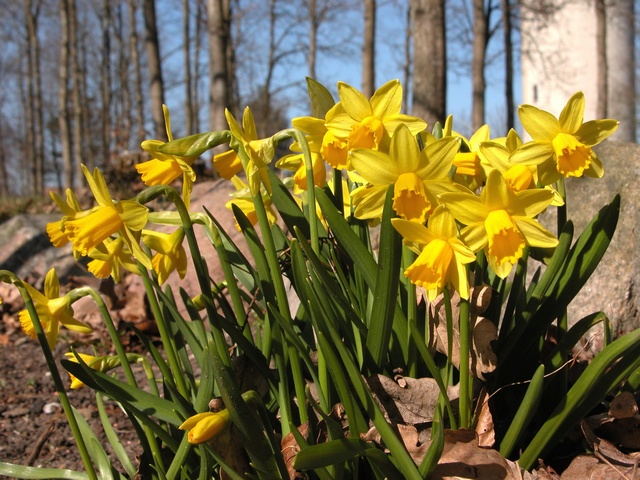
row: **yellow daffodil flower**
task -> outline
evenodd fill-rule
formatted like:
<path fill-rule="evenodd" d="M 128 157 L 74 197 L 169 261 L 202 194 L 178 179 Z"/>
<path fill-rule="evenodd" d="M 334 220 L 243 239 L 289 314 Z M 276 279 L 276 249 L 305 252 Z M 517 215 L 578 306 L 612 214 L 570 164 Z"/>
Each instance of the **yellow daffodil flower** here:
<path fill-rule="evenodd" d="M 131 272 L 136 273 L 138 272 L 137 266 L 128 248 L 119 235 L 114 239 L 108 238 L 95 248 L 89 252 L 88 256 L 93 259 L 87 266 L 88 270 L 97 278 L 103 279 L 111 276 L 116 283 L 119 283 L 121 268 L 122 266 Z"/>
<path fill-rule="evenodd" d="M 306 167 L 303 153 L 286 155 L 276 162 L 276 167 L 282 169 L 291 170 L 295 172 L 293 176 L 294 182 L 294 193 L 298 194 L 307 190 L 307 178 Z M 326 166 L 320 154 L 315 152 L 311 152 L 314 185 L 322 187 L 326 184 Z"/>
<path fill-rule="evenodd" d="M 326 122 L 326 126 L 336 139 L 347 139 L 349 150 L 361 148 L 385 151 L 388 147 L 390 138 L 399 124 L 405 124 L 414 136 L 427 127 L 427 123 L 416 117 L 400 113 L 402 104 L 402 86 L 398 80 L 393 80 L 388 82 L 375 91 L 371 99 L 367 99 L 363 94 L 353 87 L 343 82 L 338 82 L 338 90 L 341 108 L 344 109 L 344 113 L 339 113 Z"/>
<path fill-rule="evenodd" d="M 187 258 L 185 250 L 182 244 L 185 234 L 183 228 L 178 228 L 171 234 L 164 233 L 147 230 L 143 231 L 142 238 L 144 243 L 152 250 L 156 252 L 152 259 L 153 268 L 158 276 L 158 284 L 163 285 L 171 273 L 176 269 L 181 279 L 185 276 L 187 269 Z"/>
<path fill-rule="evenodd" d="M 511 162 L 515 164 L 537 165 L 540 182 L 544 185 L 549 185 L 562 178 L 587 176 L 600 179 L 604 173 L 602 163 L 591 147 L 597 145 L 616 131 L 620 122 L 610 119 L 594 120 L 583 123 L 585 100 L 582 92 L 577 92 L 569 100 L 558 118 L 550 113 L 529 105 L 520 106 L 518 112 L 522 124 L 533 140 L 519 148 L 513 155 Z"/>
<path fill-rule="evenodd" d="M 147 224 L 148 208 L 133 200 L 114 201 L 111 197 L 104 179 L 100 171 L 95 168 L 93 176 L 83 164 L 82 167 L 83 171 L 98 205 L 83 215 L 70 220 L 64 220 L 64 231 L 67 232 L 74 247 L 83 255 L 96 248 L 106 239 L 117 232 L 133 254 L 146 268 L 152 269 L 150 260 L 141 248 L 136 235 Z"/>
<path fill-rule="evenodd" d="M 500 171 L 508 187 L 514 192 L 537 188 L 538 176 L 536 165 L 531 165 L 515 164 L 511 163 L 511 155 L 522 145 L 522 141 L 516 131 L 511 129 L 506 137 L 485 142 L 480 145 L 480 150 L 493 169 Z M 544 186 L 553 192 L 553 199 L 550 205 L 559 206 L 565 204 L 560 194 L 550 186 Z"/>
<path fill-rule="evenodd" d="M 419 255 L 417 259 L 405 270 L 404 274 L 411 282 L 425 288 L 429 301 L 434 301 L 443 288 L 450 284 L 458 292 L 461 298 L 468 299 L 470 290 L 465 265 L 474 261 L 476 256 L 458 237 L 458 232 L 454 217 L 445 206 L 441 205 L 434 210 L 428 221 L 428 226 L 402 219 L 391 219 L 393 226 L 403 237 L 403 243 Z"/>
<path fill-rule="evenodd" d="M 486 184 L 479 197 L 469 191 L 445 193 L 440 196 L 441 202 L 447 206 L 457 220 L 466 226 L 461 232 L 462 239 L 473 251 L 484 250 L 491 267 L 499 277 L 506 278 L 512 267 L 522 255 L 525 246 L 552 248 L 558 244 L 558 239 L 541 226 L 534 218 L 549 206 L 554 194 L 546 189 L 527 190 L 515 193 L 509 188 L 499 171 L 495 170 L 489 173 Z"/>
<path fill-rule="evenodd" d="M 488 125 L 482 125 L 468 140 L 461 135 L 453 133 L 454 136 L 459 136 L 462 140 L 462 144 L 460 150 L 456 155 L 452 163 L 456 168 L 456 172 L 454 176 L 454 181 L 474 191 L 481 187 L 485 181 L 487 172 L 491 166 L 485 159 L 480 149 L 480 145 L 484 142 L 488 141 L 490 137 L 490 130 Z"/>
<path fill-rule="evenodd" d="M 59 282 L 55 269 L 50 269 L 45 277 L 44 286 L 44 294 L 40 292 L 25 282 L 24 284 L 34 304 L 39 319 L 48 341 L 49 347 L 53 349 L 57 340 L 60 326 L 62 325 L 71 330 L 81 333 L 91 333 L 92 329 L 87 325 L 73 318 L 73 310 L 68 296 L 59 297 Z M 29 337 L 34 338 L 37 336 L 33 321 L 28 311 L 25 309 L 19 312 L 19 319 L 22 329 Z"/>
<path fill-rule="evenodd" d="M 192 444 L 199 444 L 207 442 L 213 439 L 223 431 L 230 423 L 230 413 L 226 408 L 218 412 L 208 412 L 197 414 L 185 420 L 179 427 L 180 430 L 188 430 L 188 441 Z"/>
<path fill-rule="evenodd" d="M 50 192 L 51 197 L 63 214 L 63 218 L 58 221 L 47 223 L 46 227 L 46 231 L 52 244 L 57 248 L 60 248 L 70 242 L 68 232 L 63 231 L 64 221 L 68 219 L 73 219 L 81 210 L 79 203 L 73 191 L 68 188 L 65 193 L 67 195 L 65 200 L 61 199 L 55 192 Z"/>
<path fill-rule="evenodd" d="M 384 199 L 389 185 L 394 184 L 394 196 L 393 207 L 397 214 L 405 219 L 425 223 L 428 216 L 438 204 L 437 196 L 443 192 L 456 190 L 448 176 L 452 161 L 459 146 L 459 140 L 452 138 L 441 139 L 427 146 L 421 151 L 413 134 L 406 125 L 400 123 L 391 139 L 390 154 L 368 149 L 357 149 L 352 152 L 352 166 L 369 184 L 358 188 L 351 193 L 355 209 L 355 217 L 363 219 L 379 218 L 382 214 Z"/>
<path fill-rule="evenodd" d="M 188 209 L 189 206 L 191 190 L 196 177 L 192 164 L 198 157 L 184 157 L 165 154 L 158 150 L 165 143 L 158 140 L 146 140 L 142 142 L 141 147 L 152 157 L 151 160 L 140 163 L 135 166 L 136 170 L 141 176 L 143 183 L 148 186 L 163 185 L 169 185 L 181 175 L 183 176 L 183 200 Z M 173 138 L 171 130 L 170 115 L 167 106 L 163 105 L 165 124 L 168 140 L 172 142 Z"/>
<path fill-rule="evenodd" d="M 254 226 L 258 220 L 249 186 L 238 177 L 232 177 L 232 181 L 236 187 L 237 191 L 232 194 L 233 199 L 226 203 L 225 207 L 232 211 L 233 205 L 237 206 Z M 265 192 L 260 192 L 262 193 L 261 197 L 265 207 L 269 224 L 273 224 L 277 221 L 277 217 L 272 205 L 271 197 Z M 236 228 L 240 231 L 240 227 L 236 221 Z"/>
<path fill-rule="evenodd" d="M 236 151 L 232 150 L 214 156 L 213 163 L 216 170 L 220 176 L 226 179 L 231 179 L 244 168 L 251 191 L 256 194 L 259 189 L 260 181 L 264 184 L 268 191 L 270 191 L 270 183 L 266 167 L 270 162 L 273 156 L 273 147 L 271 138 L 263 139 L 258 139 L 255 122 L 251 111 L 248 106 L 244 111 L 242 121 L 242 128 L 238 123 L 229 110 L 225 110 L 225 115 L 235 142 L 239 142 L 238 148 L 243 148 L 249 158 L 247 165 L 243 165 Z M 232 138 L 232 146 L 234 141 Z"/>
<path fill-rule="evenodd" d="M 77 353 L 77 354 L 89 367 L 99 371 L 99 368 L 98 368 L 94 368 L 93 364 L 96 364 L 97 367 L 100 360 L 100 358 L 92 355 L 87 354 Z M 70 387 L 72 389 L 77 389 L 82 388 L 85 384 L 71 373 L 69 373 L 70 378 L 71 382 Z M 73 362 L 78 363 L 76 356 L 73 352 L 68 352 L 64 354 L 68 359 Z"/>

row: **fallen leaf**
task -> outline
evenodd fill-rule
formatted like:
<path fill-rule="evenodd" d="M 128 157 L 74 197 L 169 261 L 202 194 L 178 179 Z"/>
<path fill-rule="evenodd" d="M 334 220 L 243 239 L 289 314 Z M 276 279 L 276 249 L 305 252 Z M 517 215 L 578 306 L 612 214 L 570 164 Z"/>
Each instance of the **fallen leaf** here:
<path fill-rule="evenodd" d="M 488 401 L 489 397 L 488 393 L 485 388 L 483 388 L 478 403 L 480 411 L 477 415 L 477 421 L 475 431 L 478 437 L 478 444 L 480 447 L 489 448 L 493 447 L 495 443 L 495 434 L 493 418 L 490 410 Z"/>
<path fill-rule="evenodd" d="M 633 394 L 627 391 L 624 391 L 615 397 L 611 402 L 609 410 L 609 415 L 612 417 L 618 419 L 634 417 L 638 412 L 638 406 Z"/>

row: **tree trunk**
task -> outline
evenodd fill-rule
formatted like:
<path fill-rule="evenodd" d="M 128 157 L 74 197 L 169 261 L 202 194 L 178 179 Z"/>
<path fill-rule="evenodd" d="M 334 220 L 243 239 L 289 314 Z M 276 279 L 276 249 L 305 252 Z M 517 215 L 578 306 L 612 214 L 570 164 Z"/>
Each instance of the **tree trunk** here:
<path fill-rule="evenodd" d="M 362 52 L 362 88 L 363 94 L 367 97 L 371 97 L 375 90 L 375 40 L 376 18 L 376 0 L 364 0 L 364 34 Z"/>
<path fill-rule="evenodd" d="M 76 0 L 70 0 L 69 5 L 69 39 L 71 68 L 73 77 L 72 90 L 73 120 L 72 150 L 73 156 L 74 180 L 77 185 L 83 177 L 81 165 L 85 160 L 84 143 L 85 136 L 84 121 L 86 117 L 85 111 L 87 102 L 82 102 L 85 81 L 84 75 L 79 56 L 78 21 L 77 15 Z"/>
<path fill-rule="evenodd" d="M 117 96 L 114 100 L 114 104 L 119 108 L 115 113 L 116 123 L 115 145 L 117 154 L 129 148 L 131 140 L 131 126 L 133 122 L 132 115 L 129 75 L 129 60 L 127 52 L 125 36 L 125 30 L 123 18 L 123 5 L 118 3 L 114 17 L 114 37 L 117 43 L 118 68 L 117 85 L 114 90 Z"/>
<path fill-rule="evenodd" d="M 403 77 L 402 84 L 404 87 L 403 91 L 402 110 L 403 112 L 407 112 L 409 107 L 408 102 L 410 90 L 409 85 L 411 78 L 412 61 L 411 56 L 412 31 L 411 18 L 411 5 L 407 5 L 407 8 L 405 18 L 405 32 L 403 50 Z"/>
<path fill-rule="evenodd" d="M 486 84 L 484 71 L 485 63 L 486 51 L 488 40 L 488 16 L 485 12 L 484 4 L 484 0 L 473 0 L 473 49 L 472 72 L 472 88 L 473 92 L 472 101 L 472 127 L 475 131 L 485 123 L 485 96 Z"/>
<path fill-rule="evenodd" d="M 100 82 L 100 86 L 102 105 L 101 117 L 102 117 L 102 143 L 101 147 L 102 151 L 102 167 L 105 168 L 109 166 L 111 153 L 111 87 L 111 47 L 110 43 L 111 17 L 111 5 L 110 0 L 104 0 L 101 20 L 102 40 L 102 61 Z"/>
<path fill-rule="evenodd" d="M 308 69 L 308 74 L 310 78 L 315 79 L 316 77 L 316 58 L 317 46 L 318 24 L 319 22 L 317 12 L 316 0 L 309 0 L 309 20 L 310 24 L 309 37 L 309 48 L 307 61 Z"/>
<path fill-rule="evenodd" d="M 138 145 L 144 140 L 146 135 L 144 123 L 145 119 L 144 112 L 144 104 L 142 88 L 142 79 L 140 61 L 138 49 L 138 37 L 136 17 L 137 5 L 137 0 L 129 0 L 128 4 L 129 10 L 129 26 L 130 30 L 129 41 L 129 49 L 133 74 L 133 98 L 132 102 L 134 106 L 135 114 L 135 127 L 137 143 Z"/>
<path fill-rule="evenodd" d="M 69 69 L 70 38 L 69 0 L 60 0 L 60 57 L 58 85 L 58 125 L 63 169 L 64 185 L 69 188 L 74 188 L 74 171 L 71 150 L 71 139 L 68 100 Z"/>
<path fill-rule="evenodd" d="M 444 123 L 446 115 L 446 96 L 447 50 L 445 32 L 445 0 L 411 0 L 411 8 L 413 47 L 413 89 L 412 114 L 424 120 L 431 126 L 438 122 Z"/>
<path fill-rule="evenodd" d="M 202 24 L 204 20 L 204 12 L 206 12 L 206 5 L 203 0 L 196 0 L 196 8 L 194 50 L 194 63 L 192 81 L 193 105 L 195 106 L 192 112 L 192 125 L 195 132 L 200 132 L 199 111 L 200 102 L 199 85 L 200 63 L 202 48 Z"/>
<path fill-rule="evenodd" d="M 33 139 L 33 151 L 31 170 L 31 175 L 32 193 L 36 195 L 42 195 L 44 184 L 44 128 L 42 94 L 40 67 L 40 51 L 39 40 L 37 34 L 37 28 L 40 5 L 39 3 L 33 4 L 31 0 L 27 0 L 25 4 L 26 23 L 28 40 L 27 44 L 29 65 L 27 82 L 30 82 L 30 106 L 33 110 L 31 127 Z"/>
<path fill-rule="evenodd" d="M 193 127 L 193 108 L 194 106 L 192 96 L 192 74 L 190 46 L 190 0 L 183 0 L 182 4 L 183 8 L 183 47 L 184 67 L 185 77 L 184 81 L 185 85 L 185 122 L 186 134 L 189 135 L 195 133 Z"/>
<path fill-rule="evenodd" d="M 230 36 L 230 19 L 225 13 L 224 0 L 208 0 L 207 7 L 208 20 L 209 50 L 210 92 L 210 112 L 209 117 L 211 130 L 224 130 L 228 128 L 225 116 L 225 108 L 230 105 L 230 91 L 227 53 Z"/>
<path fill-rule="evenodd" d="M 513 52 L 512 31 L 511 14 L 512 8 L 510 0 L 501 0 L 505 55 L 505 90 L 506 116 L 506 128 L 507 132 L 514 127 L 514 116 L 515 106 L 513 88 L 514 77 L 513 64 Z"/>
<path fill-rule="evenodd" d="M 152 117 L 154 128 L 154 135 L 156 139 L 166 141 L 167 139 L 166 131 L 163 112 L 164 96 L 164 86 L 163 82 L 159 40 L 157 28 L 155 8 L 155 0 L 143 0 L 143 9 L 145 29 L 145 42 L 150 85 L 150 94 Z"/>

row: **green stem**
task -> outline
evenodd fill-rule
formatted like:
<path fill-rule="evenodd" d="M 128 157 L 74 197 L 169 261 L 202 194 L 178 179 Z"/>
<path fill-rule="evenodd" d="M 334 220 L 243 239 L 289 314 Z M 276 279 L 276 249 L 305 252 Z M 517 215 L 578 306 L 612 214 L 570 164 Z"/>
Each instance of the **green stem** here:
<path fill-rule="evenodd" d="M 460 376 L 460 397 L 459 401 L 460 415 L 460 424 L 461 428 L 469 428 L 472 409 L 472 391 L 471 387 L 473 378 L 470 373 L 469 357 L 471 337 L 470 319 L 469 312 L 469 304 L 467 300 L 461 298 L 459 308 L 459 318 L 460 348 L 459 352 L 460 362 L 459 368 Z"/>
<path fill-rule="evenodd" d="M 417 303 L 416 286 L 406 277 L 404 277 L 405 288 L 407 292 L 406 309 L 407 320 L 410 325 L 417 326 Z M 417 377 L 417 347 L 411 337 L 411 328 L 409 328 L 407 340 L 408 342 L 408 362 L 409 370 L 408 376 L 415 378 Z M 404 272 L 415 260 L 415 254 L 405 246 L 403 245 L 402 268 Z"/>

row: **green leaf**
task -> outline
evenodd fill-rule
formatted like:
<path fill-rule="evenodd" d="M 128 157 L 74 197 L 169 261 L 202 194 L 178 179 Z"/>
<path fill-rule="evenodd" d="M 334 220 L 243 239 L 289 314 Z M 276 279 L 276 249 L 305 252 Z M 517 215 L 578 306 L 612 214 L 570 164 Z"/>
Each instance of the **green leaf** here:
<path fill-rule="evenodd" d="M 317 468 L 322 468 L 346 462 L 360 456 L 364 456 L 367 449 L 370 448 L 365 441 L 359 438 L 349 437 L 307 447 L 301 450 L 296 456 L 293 466 L 296 470 L 313 470 Z"/>
<path fill-rule="evenodd" d="M 192 135 L 164 143 L 157 149 L 164 154 L 186 157 L 198 157 L 208 150 L 218 145 L 228 143 L 230 139 L 230 131 L 217 131 Z"/>
<path fill-rule="evenodd" d="M 78 472 L 66 469 L 62 469 L 44 468 L 25 466 L 13 464 L 6 462 L 0 462 L 0 475 L 6 476 L 11 478 L 28 479 L 53 480 L 63 479 L 70 480 L 88 480 L 89 476 L 83 472 Z"/>
<path fill-rule="evenodd" d="M 606 395 L 634 372 L 640 365 L 640 328 L 617 339 L 599 353 L 587 367 L 567 394 L 564 401 L 552 412 L 548 420 L 544 423 L 523 453 L 519 461 L 521 467 L 528 470 L 532 468 L 536 460 L 543 457 L 566 433 L 569 429 L 604 399 Z"/>
<path fill-rule="evenodd" d="M 540 365 L 536 371 L 528 387 L 522 402 L 513 418 L 505 435 L 500 444 L 500 454 L 506 458 L 508 458 L 524 436 L 527 428 L 530 422 L 535 416 L 543 392 L 544 380 L 544 365 Z"/>
<path fill-rule="evenodd" d="M 335 101 L 327 88 L 312 78 L 306 77 L 308 92 L 311 104 L 312 113 L 314 117 L 324 119 L 328 111 L 335 105 Z"/>
<path fill-rule="evenodd" d="M 102 447 L 95 434 L 83 416 L 73 407 L 73 413 L 90 456 L 95 466 L 97 467 L 100 479 L 109 480 L 113 480 L 114 478 L 111 463 L 106 453 Z"/>
<path fill-rule="evenodd" d="M 550 372 L 561 367 L 568 357 L 572 349 L 584 336 L 591 328 L 600 323 L 607 320 L 606 315 L 602 312 L 595 312 L 575 323 L 562 337 L 557 344 L 549 358 L 548 363 Z"/>
<path fill-rule="evenodd" d="M 273 203 L 289 231 L 293 231 L 297 228 L 304 233 L 308 239 L 310 235 L 310 227 L 306 217 L 292 196 L 289 190 L 282 182 L 273 170 L 269 169 L 268 172 L 272 190 L 271 197 Z"/>
<path fill-rule="evenodd" d="M 102 400 L 102 395 L 96 392 L 95 397 L 99 415 L 106 437 L 113 451 L 118 458 L 121 464 L 124 468 L 128 476 L 132 479 L 136 474 L 137 470 L 130 458 L 128 456 L 124 447 L 120 441 L 116 432 L 110 422 Z"/>
<path fill-rule="evenodd" d="M 402 254 L 402 246 L 401 237 L 391 223 L 391 219 L 394 215 L 393 206 L 393 184 L 387 191 L 381 224 L 378 263 L 372 308 L 368 325 L 369 329 L 366 344 L 373 363 L 370 367 L 382 370 L 386 361 L 396 307 Z"/>

